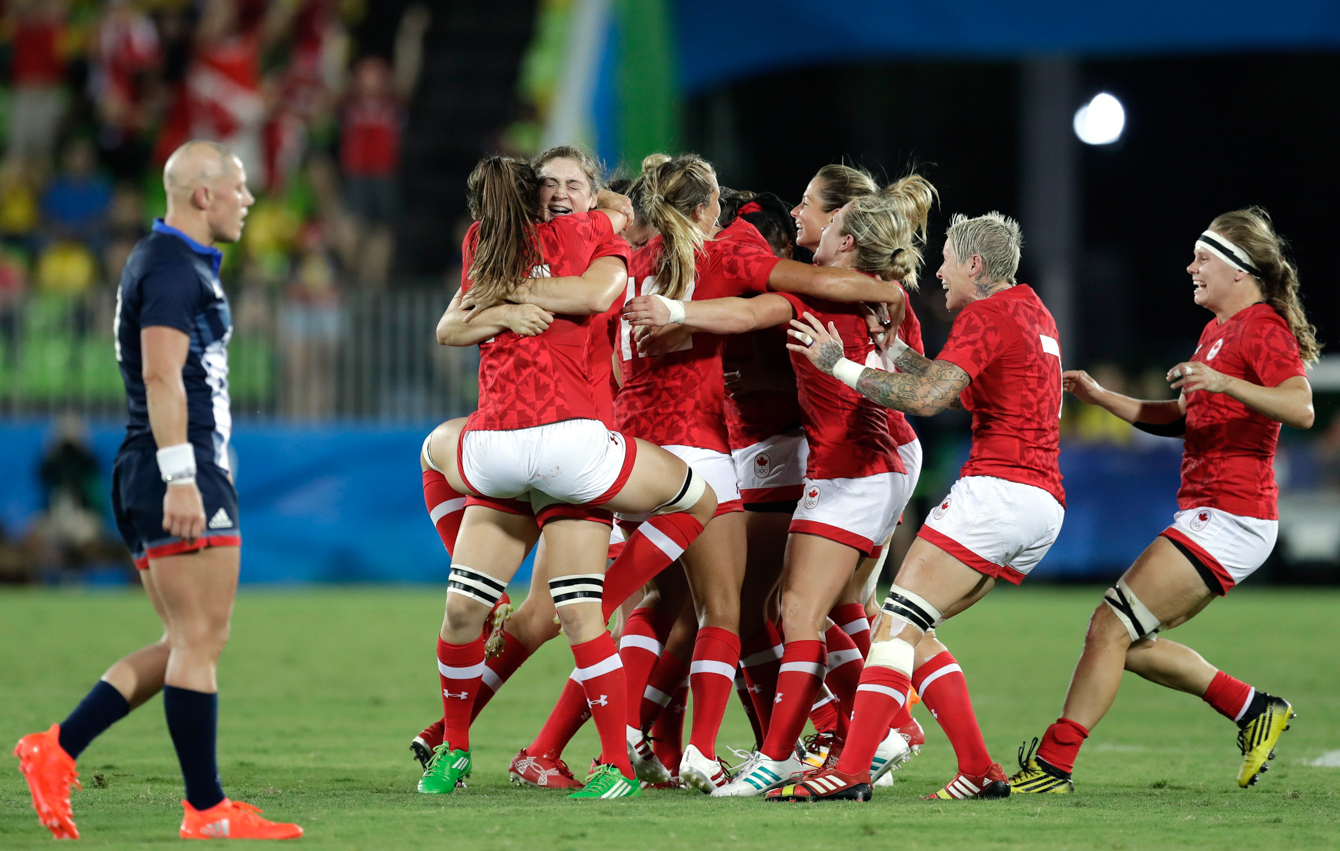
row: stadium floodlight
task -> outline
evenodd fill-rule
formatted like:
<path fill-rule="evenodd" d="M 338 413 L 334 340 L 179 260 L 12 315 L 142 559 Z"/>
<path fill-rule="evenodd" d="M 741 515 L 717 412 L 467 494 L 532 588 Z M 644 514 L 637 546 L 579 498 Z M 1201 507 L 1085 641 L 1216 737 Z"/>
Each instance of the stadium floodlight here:
<path fill-rule="evenodd" d="M 1114 143 L 1119 139 L 1124 128 L 1125 120 L 1124 108 L 1118 99 L 1110 94 L 1104 92 L 1096 95 L 1086 104 L 1080 107 L 1074 117 L 1073 128 L 1080 141 L 1090 145 L 1105 145 Z"/>

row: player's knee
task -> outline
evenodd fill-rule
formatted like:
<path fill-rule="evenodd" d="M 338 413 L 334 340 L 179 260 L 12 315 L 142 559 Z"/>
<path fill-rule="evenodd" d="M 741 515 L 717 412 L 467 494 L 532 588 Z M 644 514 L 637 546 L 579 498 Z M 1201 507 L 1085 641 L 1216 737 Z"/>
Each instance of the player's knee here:
<path fill-rule="evenodd" d="M 499 601 L 505 590 L 505 583 L 493 577 L 463 565 L 453 565 L 449 578 L 444 621 L 444 627 L 453 632 L 469 631 L 481 628 L 487 614 Z"/>
<path fill-rule="evenodd" d="M 898 671 L 910 677 L 915 665 L 915 649 L 913 644 L 900 637 L 895 637 L 873 642 L 865 663 L 868 666 L 887 667 Z"/>
<path fill-rule="evenodd" d="M 600 621 L 604 574 L 576 574 L 554 577 L 548 580 L 549 590 L 562 628 L 569 637 L 576 637 L 589 627 L 593 620 Z"/>
<path fill-rule="evenodd" d="M 927 632 L 932 630 L 944 621 L 943 613 L 926 599 L 908 589 L 895 584 L 890 587 L 890 591 L 881 608 L 883 619 L 882 628 L 889 630 L 885 634 L 891 636 L 900 634 L 905 627 L 911 626 L 919 631 L 918 640 Z"/>
<path fill-rule="evenodd" d="M 947 647 L 937 640 L 934 630 L 928 630 L 917 643 L 915 649 L 915 666 L 919 667 L 927 661 L 942 653 L 947 651 Z"/>
<path fill-rule="evenodd" d="M 1142 640 L 1155 638 L 1161 626 L 1159 619 L 1136 595 L 1124 579 L 1120 580 L 1106 591 L 1103 602 L 1090 622 L 1090 633 L 1095 639 L 1108 641 L 1125 639 L 1128 644 Z"/>
<path fill-rule="evenodd" d="M 691 466 L 685 465 L 685 474 L 675 495 L 656 510 L 657 515 L 680 512 L 687 512 L 704 525 L 712 518 L 717 508 L 716 494 L 703 476 L 693 470 Z"/>

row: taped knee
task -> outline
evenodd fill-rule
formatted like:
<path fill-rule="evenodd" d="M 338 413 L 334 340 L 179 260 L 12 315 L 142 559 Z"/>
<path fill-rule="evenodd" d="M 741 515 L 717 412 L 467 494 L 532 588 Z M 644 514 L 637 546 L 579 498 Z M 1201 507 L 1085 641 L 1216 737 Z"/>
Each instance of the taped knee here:
<path fill-rule="evenodd" d="M 868 666 L 881 666 L 894 669 L 910 677 L 913 669 L 914 646 L 901 638 L 895 638 L 885 641 L 873 642 L 865 663 Z"/>
<path fill-rule="evenodd" d="M 551 578 L 548 583 L 552 599 L 556 609 L 580 603 L 591 603 L 600 604 L 602 600 L 604 576 L 600 574 L 580 574 Z"/>
<path fill-rule="evenodd" d="M 911 624 L 920 629 L 923 633 L 936 627 L 944 620 L 943 613 L 918 594 L 894 584 L 881 608 L 882 612 L 891 619 L 896 619 L 905 624 Z"/>
<path fill-rule="evenodd" d="M 1145 638 L 1155 638 L 1161 625 L 1159 619 L 1134 594 L 1125 580 L 1121 579 L 1112 587 L 1107 590 L 1104 596 L 1104 601 L 1126 628 L 1132 642 Z"/>
<path fill-rule="evenodd" d="M 702 497 L 706 489 L 706 479 L 689 467 L 679 492 L 675 497 L 655 510 L 654 514 L 665 514 L 686 511 L 694 506 Z"/>
<path fill-rule="evenodd" d="M 421 454 L 423 461 L 427 464 L 429 468 L 441 474 L 445 475 L 444 471 L 440 469 L 433 459 L 431 453 L 430 444 L 433 432 L 431 432 L 425 439 L 422 445 Z"/>
<path fill-rule="evenodd" d="M 505 591 L 506 584 L 495 578 L 461 565 L 453 565 L 449 576 L 448 587 L 448 595 L 454 594 L 474 600 L 491 608 L 496 605 Z"/>

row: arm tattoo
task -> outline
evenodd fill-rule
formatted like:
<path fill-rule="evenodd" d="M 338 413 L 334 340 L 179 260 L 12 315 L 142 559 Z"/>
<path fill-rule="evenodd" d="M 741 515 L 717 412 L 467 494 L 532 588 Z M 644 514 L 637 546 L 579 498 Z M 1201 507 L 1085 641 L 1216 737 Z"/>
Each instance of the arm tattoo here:
<path fill-rule="evenodd" d="M 960 367 L 945 361 L 933 361 L 923 374 L 893 373 L 872 369 L 866 369 L 857 384 L 857 391 L 881 405 L 914 415 L 929 416 L 954 405 L 963 389 L 971 383 L 971 379 Z"/>
<path fill-rule="evenodd" d="M 901 373 L 917 376 L 925 376 L 928 370 L 932 368 L 934 362 L 914 350 L 909 348 L 899 355 L 894 364 Z M 946 407 L 962 410 L 962 403 L 956 395 Z"/>
<path fill-rule="evenodd" d="M 835 364 L 844 357 L 844 347 L 834 340 L 830 339 L 817 344 L 815 352 L 816 358 L 814 362 L 816 367 L 826 374 L 832 375 Z"/>

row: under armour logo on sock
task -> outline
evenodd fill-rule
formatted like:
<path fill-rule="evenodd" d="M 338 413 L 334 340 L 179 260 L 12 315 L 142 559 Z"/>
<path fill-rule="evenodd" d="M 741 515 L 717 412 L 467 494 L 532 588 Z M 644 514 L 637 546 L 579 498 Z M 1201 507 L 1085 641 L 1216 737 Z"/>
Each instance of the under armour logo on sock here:
<path fill-rule="evenodd" d="M 599 705 L 603 707 L 609 705 L 607 695 L 602 694 L 599 699 L 593 700 L 588 699 L 588 705 L 592 706 Z"/>
<path fill-rule="evenodd" d="M 468 692 L 463 690 L 460 694 L 454 694 L 448 690 L 444 689 L 443 693 L 445 698 L 458 698 L 463 700 L 468 697 Z"/>
<path fill-rule="evenodd" d="M 774 704 L 780 703 L 783 699 L 783 695 L 781 692 L 777 692 L 774 698 Z"/>
<path fill-rule="evenodd" d="M 761 693 L 761 686 L 755 685 L 751 685 L 746 688 L 746 691 L 753 693 Z"/>

